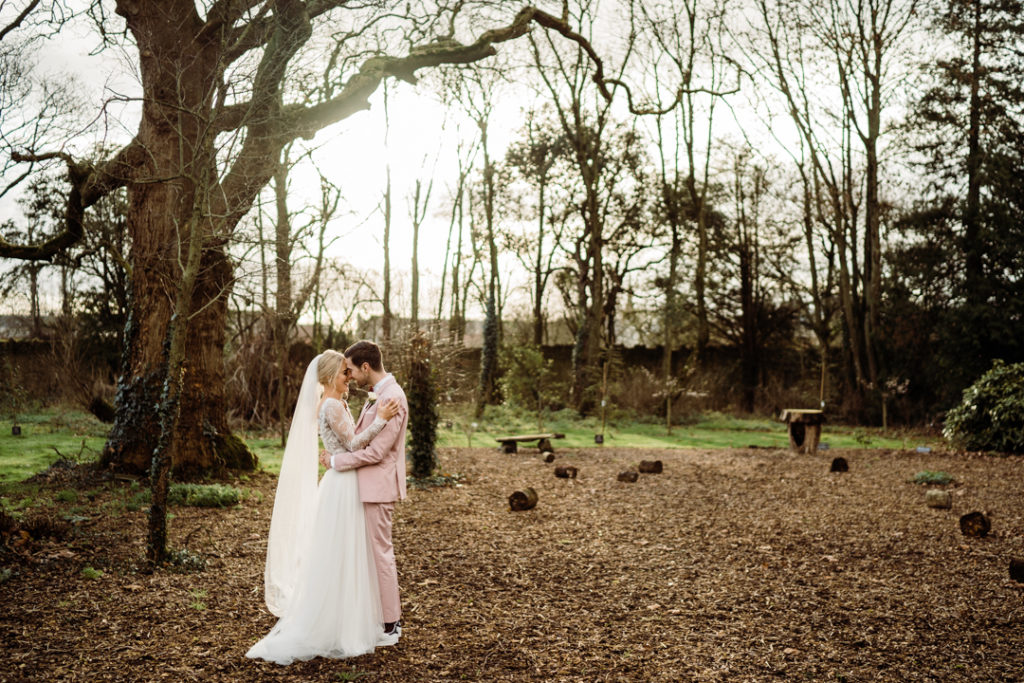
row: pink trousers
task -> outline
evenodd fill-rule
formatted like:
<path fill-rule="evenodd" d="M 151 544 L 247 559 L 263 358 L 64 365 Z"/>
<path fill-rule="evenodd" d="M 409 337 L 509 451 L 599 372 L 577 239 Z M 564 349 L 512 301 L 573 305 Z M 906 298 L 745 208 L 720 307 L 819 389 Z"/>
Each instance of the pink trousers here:
<path fill-rule="evenodd" d="M 395 503 L 368 503 L 363 503 L 365 523 L 373 554 L 376 567 L 384 622 L 394 622 L 399 620 L 401 616 L 400 596 L 398 584 L 397 569 L 392 541 L 392 519 Z"/>

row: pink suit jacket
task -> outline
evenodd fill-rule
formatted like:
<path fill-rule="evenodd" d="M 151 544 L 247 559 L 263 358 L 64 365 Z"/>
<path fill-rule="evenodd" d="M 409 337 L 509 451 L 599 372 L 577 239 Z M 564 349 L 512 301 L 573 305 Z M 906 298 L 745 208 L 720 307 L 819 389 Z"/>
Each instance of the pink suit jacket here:
<path fill-rule="evenodd" d="M 377 407 L 382 400 L 396 399 L 400 407 L 399 412 L 365 448 L 349 453 L 335 453 L 335 468 L 339 470 L 357 469 L 360 497 L 363 503 L 382 503 L 393 502 L 406 497 L 406 465 L 405 450 L 406 430 L 408 419 L 408 406 L 405 394 L 392 375 L 388 374 L 380 383 L 376 402 L 369 405 L 365 404 L 355 428 L 356 433 L 360 432 L 372 423 L 376 416 Z"/>

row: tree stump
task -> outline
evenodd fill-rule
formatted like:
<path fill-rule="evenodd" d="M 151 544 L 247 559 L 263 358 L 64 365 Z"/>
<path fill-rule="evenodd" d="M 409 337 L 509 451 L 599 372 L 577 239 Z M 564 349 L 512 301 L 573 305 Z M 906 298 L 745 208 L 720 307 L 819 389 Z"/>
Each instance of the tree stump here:
<path fill-rule="evenodd" d="M 549 439 L 545 438 L 538 441 L 538 448 L 542 453 L 549 452 L 553 452 L 553 448 Z"/>
<path fill-rule="evenodd" d="M 543 459 L 545 463 L 552 463 L 555 459 L 555 455 L 551 452 L 542 452 Z"/>
<path fill-rule="evenodd" d="M 575 479 L 578 473 L 578 468 L 571 466 L 556 466 L 554 470 L 555 477 L 564 478 Z"/>
<path fill-rule="evenodd" d="M 985 514 L 976 511 L 961 516 L 959 522 L 962 533 L 965 536 L 978 538 L 985 537 L 991 529 L 991 522 Z"/>
<path fill-rule="evenodd" d="M 513 454 L 517 453 L 517 443 L 514 441 L 504 441 L 501 446 L 504 454 Z"/>
<path fill-rule="evenodd" d="M 621 482 L 625 482 L 632 483 L 637 481 L 639 475 L 637 471 L 627 470 L 619 473 L 617 479 Z"/>
<path fill-rule="evenodd" d="M 833 459 L 830 468 L 830 472 L 848 472 L 849 468 L 848 463 L 843 457 L 837 457 Z"/>
<path fill-rule="evenodd" d="M 641 461 L 638 466 L 639 473 L 646 473 L 659 474 L 663 472 L 663 463 L 659 459 L 654 461 Z"/>
<path fill-rule="evenodd" d="M 791 450 L 810 454 L 816 452 L 821 434 L 821 426 L 824 421 L 823 411 L 811 409 L 785 409 L 779 418 L 788 425 L 789 442 Z"/>
<path fill-rule="evenodd" d="M 1020 558 L 1014 558 L 1010 560 L 1009 571 L 1010 578 L 1017 582 L 1024 583 L 1024 559 Z"/>
<path fill-rule="evenodd" d="M 538 503 L 538 497 L 534 489 L 530 487 L 526 487 L 522 490 L 513 492 L 509 497 L 509 506 L 512 511 L 522 511 L 532 509 Z"/>
<path fill-rule="evenodd" d="M 942 489 L 931 489 L 926 492 L 925 500 L 928 507 L 942 509 L 949 509 L 952 505 L 952 498 L 950 492 Z"/>

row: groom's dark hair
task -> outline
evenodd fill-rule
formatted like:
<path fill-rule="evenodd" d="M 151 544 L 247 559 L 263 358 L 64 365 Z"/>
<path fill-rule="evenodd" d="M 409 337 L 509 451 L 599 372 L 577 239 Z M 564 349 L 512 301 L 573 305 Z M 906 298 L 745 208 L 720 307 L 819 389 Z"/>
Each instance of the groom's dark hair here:
<path fill-rule="evenodd" d="M 344 351 L 344 355 L 357 367 L 361 367 L 364 363 L 368 363 L 371 369 L 377 372 L 383 371 L 382 356 L 379 346 L 372 341 L 366 340 L 361 340 L 352 344 Z"/>

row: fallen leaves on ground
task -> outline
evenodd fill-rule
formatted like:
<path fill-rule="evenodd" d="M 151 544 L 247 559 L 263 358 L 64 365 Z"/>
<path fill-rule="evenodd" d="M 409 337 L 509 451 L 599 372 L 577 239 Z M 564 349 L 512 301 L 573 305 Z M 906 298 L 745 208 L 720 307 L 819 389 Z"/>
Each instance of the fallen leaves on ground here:
<path fill-rule="evenodd" d="M 146 514 L 115 509 L 122 482 L 106 483 L 67 538 L 41 541 L 0 556 L 11 577 L 0 585 L 0 680 L 263 681 L 727 681 L 754 680 L 935 681 L 1020 680 L 1024 666 L 1024 586 L 1008 578 L 1009 560 L 1024 555 L 1024 480 L 1021 459 L 896 451 L 844 451 L 850 472 L 829 473 L 830 458 L 777 450 L 617 450 L 562 450 L 551 465 L 525 449 L 509 456 L 489 449 L 442 450 L 442 469 L 463 475 L 460 486 L 410 490 L 409 500 L 397 507 L 394 533 L 403 597 L 403 636 L 399 645 L 351 660 L 314 660 L 285 667 L 245 659 L 244 652 L 275 624 L 262 602 L 263 562 L 276 478 L 262 473 L 239 485 L 260 492 L 233 509 L 174 508 L 171 545 L 202 555 L 208 568 L 202 573 L 141 573 Z M 954 475 L 952 510 L 928 509 L 914 473 L 939 469 Z M 958 516 L 977 509 L 990 515 L 993 531 L 984 539 L 967 539 L 960 534 Z M 510 512 L 508 494 L 527 485 L 535 489 L 540 500 L 532 511 Z M 616 475 L 646 459 L 662 460 L 663 474 L 641 474 L 637 483 L 619 482 Z M 554 465 L 578 467 L 577 479 L 556 479 Z M 103 572 L 96 580 L 81 576 L 85 566 Z"/>

